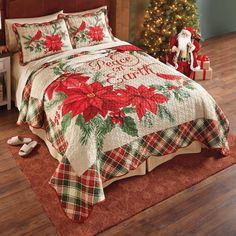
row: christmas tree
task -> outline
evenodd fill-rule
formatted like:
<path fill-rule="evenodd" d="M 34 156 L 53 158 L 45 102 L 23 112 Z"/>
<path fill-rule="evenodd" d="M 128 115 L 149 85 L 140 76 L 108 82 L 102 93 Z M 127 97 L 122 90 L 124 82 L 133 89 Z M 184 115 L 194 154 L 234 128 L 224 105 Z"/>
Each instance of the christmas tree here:
<path fill-rule="evenodd" d="M 197 11 L 196 0 L 151 0 L 147 10 L 146 9 L 144 24 L 144 29 L 142 33 L 142 43 L 146 52 L 155 57 L 163 60 L 166 54 L 169 50 L 169 43 L 170 37 L 180 32 L 182 28 L 187 27 L 192 27 L 198 31 L 199 25 Z"/>

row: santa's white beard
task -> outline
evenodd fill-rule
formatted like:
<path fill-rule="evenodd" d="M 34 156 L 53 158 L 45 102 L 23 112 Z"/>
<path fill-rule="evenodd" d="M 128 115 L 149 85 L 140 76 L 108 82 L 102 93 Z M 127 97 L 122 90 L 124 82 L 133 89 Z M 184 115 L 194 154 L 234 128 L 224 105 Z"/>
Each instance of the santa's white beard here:
<path fill-rule="evenodd" d="M 188 43 L 191 43 L 191 36 L 189 37 L 184 37 L 181 35 L 179 35 L 178 38 L 178 47 L 181 51 L 185 51 L 187 48 Z"/>

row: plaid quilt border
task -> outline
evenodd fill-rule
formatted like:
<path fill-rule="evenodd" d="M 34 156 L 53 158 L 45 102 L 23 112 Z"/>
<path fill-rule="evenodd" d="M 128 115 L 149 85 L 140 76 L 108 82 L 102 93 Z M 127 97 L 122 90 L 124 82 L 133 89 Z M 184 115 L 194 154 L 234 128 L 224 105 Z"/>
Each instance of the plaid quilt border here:
<path fill-rule="evenodd" d="M 209 148 L 213 148 L 220 149 L 224 155 L 229 151 L 227 143 L 227 135 L 229 130 L 229 126 L 228 122 L 220 108 L 217 108 L 221 118 L 220 122 L 206 119 L 200 119 L 185 123 L 175 127 L 147 135 L 140 139 L 131 143 L 115 149 L 111 151 L 101 154 L 94 165 L 90 168 L 80 177 L 76 175 L 69 162 L 66 158 L 59 164 L 55 172 L 49 182 L 52 187 L 56 190 L 62 207 L 68 217 L 73 220 L 81 222 L 87 219 L 92 210 L 93 206 L 98 203 L 105 200 L 105 197 L 103 189 L 103 183 L 115 177 L 127 174 L 131 170 L 137 169 L 137 167 L 151 156 L 163 156 L 174 152 L 180 148 L 188 146 L 195 140 L 204 144 Z"/>

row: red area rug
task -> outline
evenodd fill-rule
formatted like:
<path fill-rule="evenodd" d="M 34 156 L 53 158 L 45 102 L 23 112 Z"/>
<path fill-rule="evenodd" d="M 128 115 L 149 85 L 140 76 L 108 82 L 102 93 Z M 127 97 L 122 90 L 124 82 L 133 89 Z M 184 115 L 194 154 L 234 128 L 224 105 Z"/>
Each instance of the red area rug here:
<path fill-rule="evenodd" d="M 125 220 L 138 213 L 162 201 L 220 171 L 236 163 L 236 137 L 230 135 L 229 140 L 231 151 L 230 156 L 223 158 L 219 158 L 220 156 L 216 151 L 204 149 L 200 154 L 195 154 L 181 155 L 166 163 L 161 165 L 150 173 L 144 176 L 131 178 L 117 182 L 107 187 L 105 191 L 106 201 L 95 206 L 92 213 L 86 222 L 81 224 L 73 222 L 66 217 L 61 208 L 56 194 L 52 188 L 48 185 L 48 181 L 57 166 L 57 161 L 51 157 L 44 143 L 32 135 L 26 135 L 34 138 L 39 141 L 39 146 L 35 152 L 27 159 L 23 159 L 18 156 L 19 147 L 11 147 L 11 151 L 13 156 L 16 160 L 23 172 L 29 180 L 35 193 L 36 193 L 41 203 L 60 235 L 74 236 L 83 235 L 83 236 L 94 235 Z"/>

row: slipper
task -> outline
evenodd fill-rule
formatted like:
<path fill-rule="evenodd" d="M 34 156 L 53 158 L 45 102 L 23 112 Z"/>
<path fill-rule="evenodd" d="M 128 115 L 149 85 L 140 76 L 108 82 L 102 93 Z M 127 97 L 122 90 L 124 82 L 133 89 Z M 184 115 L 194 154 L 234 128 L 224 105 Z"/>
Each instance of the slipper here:
<path fill-rule="evenodd" d="M 31 153 L 33 149 L 37 146 L 38 143 L 35 141 L 33 141 L 28 144 L 24 144 L 21 148 L 19 152 L 19 155 L 23 157 L 24 157 Z"/>
<path fill-rule="evenodd" d="M 15 146 L 19 145 L 26 144 L 30 143 L 32 140 L 31 138 L 26 138 L 19 136 L 15 136 L 11 138 L 6 142 L 10 145 Z"/>

